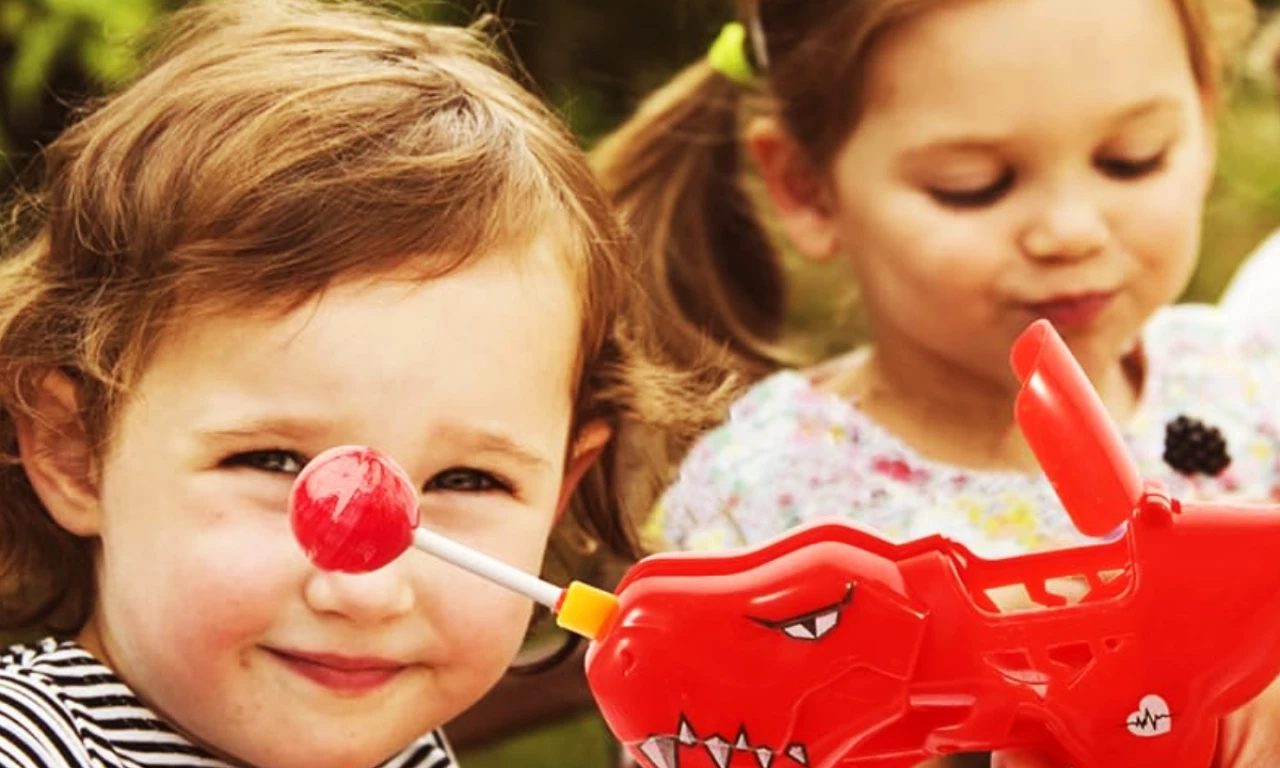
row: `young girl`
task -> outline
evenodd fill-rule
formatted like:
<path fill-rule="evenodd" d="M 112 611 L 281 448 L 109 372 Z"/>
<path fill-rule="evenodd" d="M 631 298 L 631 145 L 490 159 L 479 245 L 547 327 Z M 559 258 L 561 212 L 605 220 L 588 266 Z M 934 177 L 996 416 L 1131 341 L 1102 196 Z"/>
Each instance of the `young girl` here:
<path fill-rule="evenodd" d="M 1049 318 L 1066 339 L 1124 432 L 1146 476 L 1164 479 L 1177 495 L 1267 498 L 1278 494 L 1277 351 L 1207 307 L 1169 307 L 1188 282 L 1199 245 L 1201 212 L 1214 167 L 1214 116 L 1227 37 L 1250 18 L 1245 0 L 976 0 L 962 3 L 889 0 L 778 2 L 745 2 L 740 24 L 729 26 L 711 53 L 649 99 L 631 122 L 597 149 L 597 170 L 649 248 L 657 282 L 688 340 L 710 335 L 735 350 L 745 369 L 764 375 L 778 367 L 785 276 L 745 183 L 741 157 L 750 156 L 789 248 L 812 260 L 846 259 L 854 273 L 875 342 L 816 368 L 769 374 L 733 406 L 730 419 L 694 447 L 652 519 L 667 547 L 707 549 L 757 542 L 813 517 L 843 514 L 901 540 L 939 531 L 990 557 L 1079 541 L 1012 419 L 1017 384 L 1007 363 L 1014 338 L 1034 319 Z"/>
<path fill-rule="evenodd" d="M 633 418 L 674 429 L 716 399 L 655 359 L 625 242 L 575 143 L 540 104 L 508 78 L 482 38 L 466 30 L 421 26 L 306 0 L 206 4 L 178 16 L 141 79 L 65 132 L 45 153 L 44 183 L 15 216 L 11 246 L 0 264 L 0 614 L 6 628 L 50 632 L 0 657 L 0 764 L 21 768 L 174 766 L 352 768 L 453 765 L 439 728 L 498 681 L 521 643 L 530 614 L 529 602 L 418 552 L 366 576 L 320 572 L 311 567 L 290 533 L 285 501 L 294 475 L 312 455 L 337 444 L 368 444 L 393 454 L 421 484 L 425 524 L 527 570 L 539 568 L 553 526 L 569 503 L 597 540 L 623 551 L 630 541 L 618 508 L 612 434 Z"/>

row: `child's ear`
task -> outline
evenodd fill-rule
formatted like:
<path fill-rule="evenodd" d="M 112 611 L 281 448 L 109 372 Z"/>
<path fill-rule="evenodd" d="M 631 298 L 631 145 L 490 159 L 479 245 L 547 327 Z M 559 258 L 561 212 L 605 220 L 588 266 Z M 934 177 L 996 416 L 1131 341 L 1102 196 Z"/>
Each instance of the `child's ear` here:
<path fill-rule="evenodd" d="M 562 482 L 560 495 L 557 505 L 556 515 L 557 523 L 563 515 L 569 501 L 583 477 L 599 458 L 612 436 L 612 428 L 602 420 L 596 420 L 587 423 L 580 427 L 575 436 L 566 462 L 564 478 Z"/>
<path fill-rule="evenodd" d="M 93 473 L 92 451 L 80 415 L 77 390 L 73 381 L 61 372 L 50 372 L 43 380 L 35 399 L 35 417 L 15 414 L 19 453 L 25 471 L 36 493 L 55 521 L 64 529 L 79 536 L 93 536 L 99 532 L 99 501 Z"/>
<path fill-rule="evenodd" d="M 833 213 L 834 207 L 829 186 L 824 180 L 819 169 L 813 167 L 805 151 L 775 119 L 761 117 L 752 122 L 747 133 L 747 146 L 759 172 L 778 219 L 793 246 L 802 256 L 815 261 L 826 261 L 837 253 L 838 235 Z"/>

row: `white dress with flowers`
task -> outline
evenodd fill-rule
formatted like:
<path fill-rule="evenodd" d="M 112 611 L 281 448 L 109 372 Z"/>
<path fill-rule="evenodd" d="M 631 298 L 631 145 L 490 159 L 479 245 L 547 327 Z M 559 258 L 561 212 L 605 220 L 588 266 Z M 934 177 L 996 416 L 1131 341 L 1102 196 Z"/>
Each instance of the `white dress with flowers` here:
<path fill-rule="evenodd" d="M 663 495 L 649 523 L 650 541 L 658 547 L 681 550 L 716 550 L 766 541 L 803 522 L 835 516 L 855 521 L 893 540 L 906 540 L 937 532 L 965 544 L 980 556 L 998 557 L 1083 542 L 1044 476 L 1038 473 L 974 471 L 925 459 L 847 401 L 816 387 L 803 372 L 785 371 L 761 381 L 736 403 L 727 422 L 705 435 L 690 451 L 673 486 Z M 1161 480 L 1180 499 L 1280 500 L 1280 351 L 1262 335 L 1245 332 L 1216 307 L 1180 304 L 1157 313 L 1142 334 L 1146 376 L 1138 408 L 1121 431 L 1144 477 Z M 1163 460 L 1165 424 L 1183 414 L 1221 430 L 1232 462 L 1220 475 L 1187 477 L 1172 470 Z"/>

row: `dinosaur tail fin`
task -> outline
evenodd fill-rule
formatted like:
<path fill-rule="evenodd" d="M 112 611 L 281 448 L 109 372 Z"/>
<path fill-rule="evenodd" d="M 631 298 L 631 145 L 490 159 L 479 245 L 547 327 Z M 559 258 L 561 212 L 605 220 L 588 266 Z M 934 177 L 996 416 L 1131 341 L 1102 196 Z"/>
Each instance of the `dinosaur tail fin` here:
<path fill-rule="evenodd" d="M 1142 493 L 1142 479 L 1119 433 L 1087 377 L 1052 325 L 1044 319 L 1035 321 L 1016 340 L 1011 355 L 1011 364 L 1022 385 L 1015 404 L 1015 418 L 1076 528 L 1088 536 L 1102 536 L 1112 532 L 1128 520 Z"/>

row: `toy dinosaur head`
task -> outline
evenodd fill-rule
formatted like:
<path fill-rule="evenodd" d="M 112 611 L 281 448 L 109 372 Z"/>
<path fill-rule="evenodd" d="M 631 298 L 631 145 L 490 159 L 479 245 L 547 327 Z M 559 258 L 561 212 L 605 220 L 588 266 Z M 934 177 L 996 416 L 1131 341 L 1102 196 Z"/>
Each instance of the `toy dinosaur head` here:
<path fill-rule="evenodd" d="M 619 587 L 619 621 L 588 657 L 588 677 L 602 710 L 615 734 L 652 768 L 828 766 L 872 743 L 882 755 L 907 711 L 908 690 L 925 634 L 925 612 L 909 599 L 897 564 L 908 552 L 856 527 L 819 525 L 738 555 L 663 555 L 641 562 Z M 1095 536 L 1109 533 L 1129 519 L 1141 490 L 1140 478 L 1103 406 L 1065 344 L 1047 322 L 1036 322 L 1019 339 L 1010 361 L 1022 386 L 1016 406 L 1017 420 L 1078 528 Z"/>
<path fill-rule="evenodd" d="M 744 555 L 691 559 L 677 555 L 653 557 L 634 569 L 619 588 L 621 603 L 618 622 L 588 656 L 588 676 L 604 715 L 616 734 L 652 768 L 785 768 L 826 765 L 861 739 L 904 715 L 908 687 L 923 638 L 925 617 L 908 602 L 889 544 L 855 529 L 815 527 L 812 536 L 799 535 Z M 860 547 L 849 540 L 866 536 Z"/>

